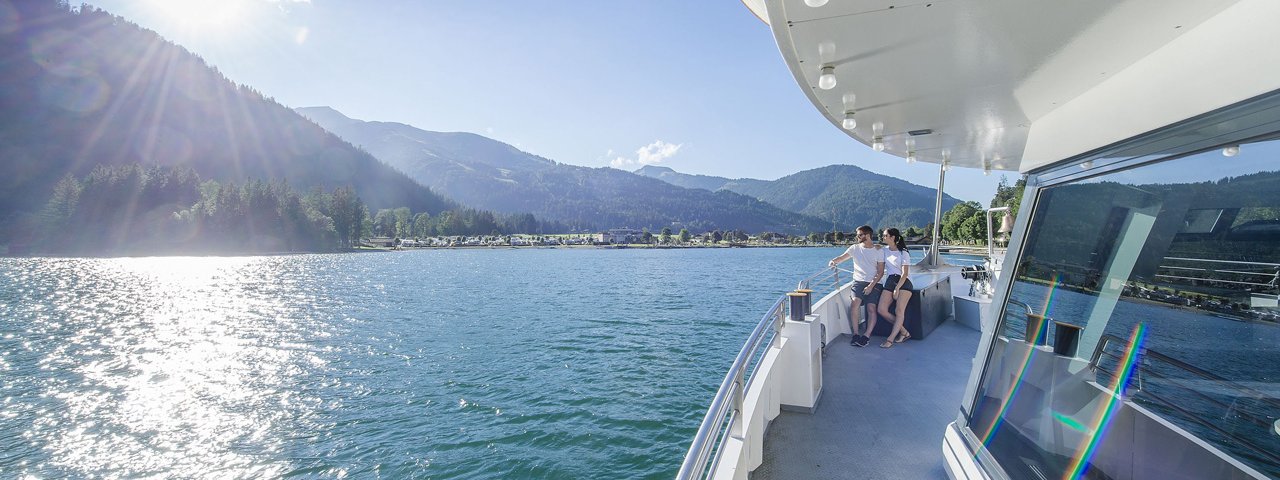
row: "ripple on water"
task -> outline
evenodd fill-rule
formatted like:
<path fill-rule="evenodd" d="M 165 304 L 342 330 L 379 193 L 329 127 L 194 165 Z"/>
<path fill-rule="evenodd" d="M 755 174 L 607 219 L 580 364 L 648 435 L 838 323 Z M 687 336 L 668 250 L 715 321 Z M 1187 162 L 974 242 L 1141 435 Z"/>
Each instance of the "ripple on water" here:
<path fill-rule="evenodd" d="M 0 472 L 33 477 L 148 476 L 192 478 L 368 476 L 454 478 L 525 478 L 666 477 L 673 475 L 713 392 L 749 330 L 784 287 L 823 265 L 835 253 L 818 249 L 666 250 L 534 250 L 419 251 L 387 254 L 91 259 L 0 259 Z"/>

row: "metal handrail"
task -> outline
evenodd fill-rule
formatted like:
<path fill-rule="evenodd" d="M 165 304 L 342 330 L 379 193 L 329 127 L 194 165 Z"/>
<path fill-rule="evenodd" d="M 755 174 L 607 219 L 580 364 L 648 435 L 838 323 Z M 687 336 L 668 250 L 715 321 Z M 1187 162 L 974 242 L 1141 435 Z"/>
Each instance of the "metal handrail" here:
<path fill-rule="evenodd" d="M 751 362 L 761 360 L 764 356 L 759 354 L 761 347 L 765 345 L 765 334 L 772 328 L 775 334 L 767 344 L 772 345 L 779 336 L 787 305 L 787 296 L 783 295 L 776 300 L 749 335 L 741 350 L 735 358 L 714 397 L 676 476 L 679 480 L 704 478 L 706 466 L 717 464 L 721 450 L 717 447 L 723 443 L 723 437 L 727 430 L 734 428 L 736 419 L 742 408 L 743 396 L 753 378 L 746 378 L 747 371 L 752 366 Z M 808 289 L 813 286 L 828 285 L 827 280 L 831 280 L 831 291 L 838 290 L 842 285 L 839 280 L 841 272 L 847 272 L 852 279 L 852 271 L 836 267 L 829 267 L 806 277 L 797 284 L 797 288 Z"/>
<path fill-rule="evenodd" d="M 1178 368 L 1201 377 L 1218 383 L 1257 398 L 1269 404 L 1275 408 L 1280 408 L 1280 401 L 1266 394 L 1236 383 L 1230 380 L 1150 349 L 1145 349 L 1143 354 L 1150 358 L 1154 358 L 1165 362 Z M 1120 343 L 1128 343 L 1126 340 L 1111 334 L 1103 334 L 1100 339 L 1090 362 L 1090 368 L 1097 369 L 1097 361 L 1106 345 L 1111 342 Z"/>
<path fill-rule="evenodd" d="M 1183 273 L 1179 275 L 1170 275 L 1158 274 L 1154 276 L 1172 279 L 1210 282 L 1237 285 L 1276 288 L 1280 278 L 1280 264 L 1264 262 L 1238 261 L 1176 257 L 1163 257 L 1167 261 L 1173 261 L 1208 264 L 1207 268 L 1172 265 L 1160 265 L 1159 268 L 1178 271 L 1203 273 L 1206 277 L 1188 276 L 1193 273 Z M 1238 280 L 1231 280 L 1212 278 L 1212 274 L 1226 274 L 1235 275 Z M 1248 278 L 1248 276 L 1263 277 L 1270 280 L 1264 283 L 1260 283 L 1256 280 Z M 1231 270 L 1231 268 L 1251 268 L 1262 267 L 1260 271 Z M 1220 265 L 1225 268 L 1215 268 L 1215 265 Z"/>
<path fill-rule="evenodd" d="M 1180 257 L 1163 257 L 1167 260 L 1172 260 L 1187 261 L 1207 263 L 1219 263 L 1239 265 L 1251 265 L 1280 268 L 1280 264 L 1276 263 L 1263 262 L 1241 261 L 1207 259 Z"/>
<path fill-rule="evenodd" d="M 811 289 L 815 291 L 813 296 L 819 298 L 833 291 L 837 290 L 843 285 L 840 281 L 840 273 L 843 272 L 850 275 L 846 278 L 852 279 L 853 271 L 837 267 L 831 267 L 819 271 L 809 276 L 797 283 L 797 289 Z M 827 280 L 830 280 L 830 290 L 821 291 L 812 287 L 820 285 L 826 286 L 828 284 Z"/>
<path fill-rule="evenodd" d="M 1150 349 L 1145 349 L 1142 355 L 1163 361 L 1177 368 L 1249 395 L 1279 409 L 1280 401 L 1267 395 L 1181 361 Z M 1184 408 L 1151 391 L 1143 389 L 1142 393 L 1163 405 L 1184 415 L 1189 419 L 1231 439 L 1241 445 L 1274 461 L 1280 461 L 1280 456 L 1218 426 L 1201 415 Z M 1120 358 L 1104 350 L 1110 342 L 1127 343 L 1124 339 L 1110 334 L 1103 334 L 1100 339 L 1091 358 L 1089 366 L 1092 370 L 1110 373 L 1099 369 L 1098 361 L 1103 354 L 1113 358 Z M 1225 404 L 1203 394 L 1195 389 L 1182 384 L 1173 378 L 1153 372 L 1146 372 L 1152 375 L 1169 381 L 1221 406 Z M 1269 422 L 1261 422 L 1256 419 L 1250 419 L 1253 423 L 1266 426 Z"/>
<path fill-rule="evenodd" d="M 1207 282 L 1241 285 L 1268 287 L 1274 286 L 1272 282 L 1266 283 L 1246 282 L 1217 279 L 1208 277 L 1192 277 L 1169 275 L 1158 274 L 1154 277 L 1184 280 L 1191 280 Z"/>
<path fill-rule="evenodd" d="M 768 310 L 749 335 L 741 350 L 735 358 L 713 399 L 676 477 L 681 480 L 703 478 L 712 452 L 712 447 L 724 443 L 719 440 L 723 437 L 725 417 L 731 413 L 728 424 L 733 429 L 734 421 L 742 409 L 743 394 L 747 389 L 749 380 L 745 378 L 749 360 L 757 358 L 756 353 L 762 344 L 766 332 L 772 327 L 775 331 L 780 330 L 785 296 L 780 296 Z M 715 450 L 717 461 L 720 449 Z M 712 434 L 718 432 L 717 436 L 712 439 Z"/>
<path fill-rule="evenodd" d="M 1023 308 L 1028 316 L 1035 313 L 1032 307 L 1028 304 L 1024 302 L 1014 299 L 1007 299 L 1006 303 L 1014 305 Z"/>
<path fill-rule="evenodd" d="M 1154 371 L 1142 371 L 1143 375 L 1148 375 L 1156 379 L 1166 380 L 1171 384 L 1186 389 L 1193 395 L 1202 400 L 1220 407 L 1225 410 L 1231 410 L 1232 406 L 1221 400 L 1212 397 L 1184 383 L 1175 377 L 1164 375 Z M 1273 422 L 1266 420 L 1245 412 L 1240 413 L 1246 417 L 1248 421 L 1260 427 L 1269 428 Z M 1113 359 L 1119 360 L 1121 356 L 1104 351 L 1103 355 Z M 1104 370 L 1095 370 L 1098 372 L 1106 374 L 1111 378 L 1115 378 L 1115 374 Z M 1144 389 L 1140 386 L 1144 394 L 1157 397 L 1159 396 L 1149 390 Z"/>

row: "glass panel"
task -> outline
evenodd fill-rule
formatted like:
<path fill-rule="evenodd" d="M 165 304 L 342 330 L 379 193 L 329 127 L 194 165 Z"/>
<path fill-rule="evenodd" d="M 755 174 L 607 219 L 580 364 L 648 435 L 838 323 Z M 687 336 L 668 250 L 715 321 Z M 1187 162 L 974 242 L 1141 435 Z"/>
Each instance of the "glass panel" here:
<path fill-rule="evenodd" d="M 1216 150 L 1042 189 L 1025 240 L 969 426 L 1012 478 L 1263 478 L 1280 476 L 1280 313 L 1277 307 L 1277 280 L 1280 276 L 1280 142 L 1273 140 L 1244 144 L 1233 157 Z"/>

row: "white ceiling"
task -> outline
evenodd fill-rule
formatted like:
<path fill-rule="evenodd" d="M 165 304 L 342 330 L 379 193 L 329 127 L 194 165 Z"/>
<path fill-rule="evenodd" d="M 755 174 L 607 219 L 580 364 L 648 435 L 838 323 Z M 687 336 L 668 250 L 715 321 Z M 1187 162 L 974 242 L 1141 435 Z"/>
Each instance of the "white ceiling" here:
<path fill-rule="evenodd" d="M 954 166 L 1000 170 L 1020 170 L 1030 131 L 1035 122 L 1236 3 L 1232 0 L 953 0 L 899 3 L 859 0 L 833 0 L 821 7 L 808 7 L 803 0 L 743 0 L 748 7 L 771 26 L 784 59 L 811 101 L 838 129 L 848 107 L 842 99 L 852 93 L 857 128 L 846 133 L 868 146 L 873 142 L 873 124 L 881 123 L 886 152 L 906 158 L 908 130 L 932 129 L 932 134 L 914 137 L 918 160 L 940 164 L 945 152 Z M 838 83 L 831 91 L 817 88 L 821 65 L 834 65 Z"/>

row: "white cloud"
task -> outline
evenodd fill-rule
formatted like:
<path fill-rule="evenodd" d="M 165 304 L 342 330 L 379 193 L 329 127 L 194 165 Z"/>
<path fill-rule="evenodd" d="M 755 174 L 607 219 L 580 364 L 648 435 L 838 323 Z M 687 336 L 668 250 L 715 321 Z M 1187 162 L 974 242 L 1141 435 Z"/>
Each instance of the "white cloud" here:
<path fill-rule="evenodd" d="M 672 144 L 664 142 L 660 140 L 656 140 L 649 145 L 637 150 L 638 159 L 638 163 L 645 165 L 661 163 L 662 161 L 675 155 L 683 144 Z"/>
<path fill-rule="evenodd" d="M 622 168 L 627 166 L 640 165 L 649 165 L 661 163 L 677 154 L 683 144 L 673 144 L 660 140 L 656 140 L 650 144 L 639 148 L 635 151 L 636 156 L 632 158 L 616 155 L 614 151 L 610 150 L 606 153 L 605 157 L 614 157 L 609 164 L 615 168 Z"/>

